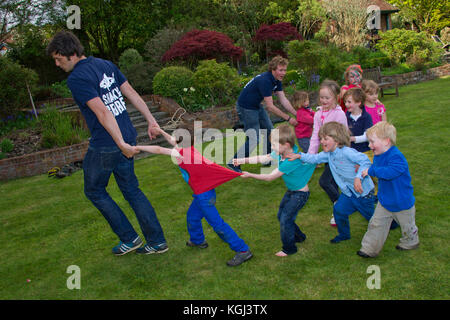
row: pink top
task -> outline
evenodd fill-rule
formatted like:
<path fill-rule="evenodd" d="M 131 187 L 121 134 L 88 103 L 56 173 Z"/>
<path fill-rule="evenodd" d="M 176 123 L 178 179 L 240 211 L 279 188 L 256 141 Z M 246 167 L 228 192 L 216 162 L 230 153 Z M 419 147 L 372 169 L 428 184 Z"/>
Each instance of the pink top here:
<path fill-rule="evenodd" d="M 374 125 L 379 122 L 382 121 L 382 116 L 386 111 L 385 107 L 383 104 L 377 103 L 376 102 L 375 107 L 371 107 L 365 106 L 365 110 L 370 114 L 372 118 L 373 124 Z"/>
<path fill-rule="evenodd" d="M 314 111 L 309 108 L 302 107 L 297 110 L 296 118 L 298 123 L 296 127 L 295 128 L 296 137 L 299 138 L 307 138 L 311 137 L 312 132 L 313 128 L 314 118 Z"/>
<path fill-rule="evenodd" d="M 337 105 L 336 108 L 326 111 L 322 111 L 322 107 L 319 107 L 319 110 L 315 113 L 314 117 L 314 121 L 313 130 L 310 142 L 310 146 L 308 152 L 309 153 L 315 154 L 318 152 L 320 141 L 318 134 L 321 127 L 324 123 L 330 122 L 334 121 L 342 124 L 348 127 L 347 122 L 347 118 L 345 114 L 339 105 Z"/>

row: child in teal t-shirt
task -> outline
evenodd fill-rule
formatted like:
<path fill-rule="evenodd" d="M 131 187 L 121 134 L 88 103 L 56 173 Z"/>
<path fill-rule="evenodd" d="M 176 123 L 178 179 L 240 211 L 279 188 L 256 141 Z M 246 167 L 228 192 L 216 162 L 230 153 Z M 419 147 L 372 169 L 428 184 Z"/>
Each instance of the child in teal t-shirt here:
<path fill-rule="evenodd" d="M 273 152 L 265 155 L 238 159 L 233 159 L 234 166 L 247 163 L 268 163 L 273 159 L 278 160 L 278 168 L 274 170 L 269 174 L 255 174 L 247 172 L 243 172 L 242 178 L 246 178 L 251 177 L 259 180 L 270 181 L 282 177 L 288 190 L 281 201 L 277 215 L 280 225 L 280 232 L 282 244 L 282 250 L 276 253 L 277 256 L 283 257 L 297 252 L 296 242 L 303 242 L 307 236 L 303 233 L 295 222 L 298 212 L 306 203 L 310 194 L 307 183 L 308 183 L 315 169 L 315 165 L 307 164 L 300 160 L 289 161 L 285 156 L 298 150 L 297 146 L 295 145 L 296 137 L 295 133 L 290 125 L 282 125 L 272 131 L 271 136 L 271 141 Z M 279 134 L 277 139 L 274 134 Z"/>

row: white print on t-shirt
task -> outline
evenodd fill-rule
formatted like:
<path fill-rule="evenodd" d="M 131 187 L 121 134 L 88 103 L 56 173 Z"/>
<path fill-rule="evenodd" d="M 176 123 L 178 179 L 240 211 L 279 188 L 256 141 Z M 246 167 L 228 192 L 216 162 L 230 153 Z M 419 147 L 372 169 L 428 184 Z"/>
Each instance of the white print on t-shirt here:
<path fill-rule="evenodd" d="M 105 74 L 103 74 L 103 78 L 101 82 L 100 83 L 100 87 L 104 89 L 109 90 L 109 89 L 114 82 L 115 84 L 114 74 L 113 72 L 111 77 L 109 77 Z"/>
<path fill-rule="evenodd" d="M 122 94 L 119 88 L 118 87 L 114 87 L 113 89 L 105 94 L 102 95 L 102 99 L 106 107 L 112 112 L 114 116 L 118 116 L 126 110 L 126 105 L 123 98 Z"/>

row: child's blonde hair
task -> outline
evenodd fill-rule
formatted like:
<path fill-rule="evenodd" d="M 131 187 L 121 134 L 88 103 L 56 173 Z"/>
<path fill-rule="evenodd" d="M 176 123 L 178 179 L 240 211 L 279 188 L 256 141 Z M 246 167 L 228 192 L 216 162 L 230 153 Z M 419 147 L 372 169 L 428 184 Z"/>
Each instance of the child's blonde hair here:
<path fill-rule="evenodd" d="M 295 110 L 297 110 L 301 108 L 305 101 L 309 100 L 309 96 L 307 92 L 305 91 L 295 91 L 292 98 L 292 106 L 293 106 Z"/>
<path fill-rule="evenodd" d="M 389 139 L 391 143 L 391 145 L 395 145 L 396 143 L 396 129 L 393 125 L 386 121 L 380 121 L 366 131 L 366 135 L 369 137 L 375 135 L 380 139 Z"/>
<path fill-rule="evenodd" d="M 373 94 L 379 92 L 379 87 L 377 83 L 375 81 L 371 80 L 363 80 L 361 86 L 364 92 L 367 93 Z"/>
<path fill-rule="evenodd" d="M 277 128 L 272 130 L 271 136 L 271 139 L 275 137 L 273 134 L 276 129 L 278 132 L 278 143 L 281 144 L 289 143 L 291 147 L 295 147 L 294 146 L 296 142 L 296 135 L 291 125 L 285 124 L 281 124 L 281 125 L 277 127 Z"/>
<path fill-rule="evenodd" d="M 348 90 L 344 93 L 343 99 L 344 103 L 348 96 L 351 96 L 356 103 L 360 102 L 360 108 L 363 110 L 366 97 L 364 92 L 361 88 L 355 87 Z"/>
<path fill-rule="evenodd" d="M 322 83 L 319 88 L 319 91 L 324 88 L 326 88 L 331 92 L 335 99 L 337 105 L 340 92 L 340 88 L 337 82 L 333 80 L 325 79 Z"/>
<path fill-rule="evenodd" d="M 320 129 L 318 134 L 320 138 L 324 138 L 326 136 L 330 137 L 338 143 L 339 147 L 346 146 L 350 146 L 350 134 L 348 128 L 343 125 L 343 124 L 336 122 L 332 121 L 332 122 L 325 123 Z"/>

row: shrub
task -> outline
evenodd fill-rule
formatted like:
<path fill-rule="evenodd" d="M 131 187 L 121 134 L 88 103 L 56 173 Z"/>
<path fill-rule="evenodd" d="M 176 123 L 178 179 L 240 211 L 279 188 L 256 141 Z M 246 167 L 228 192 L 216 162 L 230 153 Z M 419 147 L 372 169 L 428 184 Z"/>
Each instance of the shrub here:
<path fill-rule="evenodd" d="M 66 98 L 71 98 L 72 96 L 71 92 L 67 85 L 67 81 L 66 79 L 60 82 L 57 82 L 51 85 L 52 90 L 55 95 L 59 97 Z"/>
<path fill-rule="evenodd" d="M 398 29 L 392 29 L 380 34 L 381 38 L 376 47 L 388 56 L 393 65 L 397 65 L 405 62 L 413 64 L 426 64 L 438 62 L 443 51 L 425 32 L 418 33 L 412 30 Z"/>
<path fill-rule="evenodd" d="M 38 79 L 37 75 L 33 70 L 25 68 L 5 57 L 0 57 L 0 99 L 1 103 L 0 106 L 0 116 L 4 117 L 10 115 L 15 115 L 23 108 L 29 105 L 30 101 L 27 89 L 27 82 L 31 90 L 36 84 Z"/>
<path fill-rule="evenodd" d="M 178 41 L 163 55 L 162 60 L 163 62 L 167 62 L 175 60 L 182 60 L 187 62 L 191 65 L 195 65 L 198 61 L 206 59 L 211 59 L 215 58 L 219 60 L 229 59 L 236 60 L 240 58 L 243 53 L 242 49 L 233 45 L 232 40 L 226 35 L 219 32 L 207 30 L 193 30 L 185 34 L 179 41 Z"/>
<path fill-rule="evenodd" d="M 235 96 L 239 90 L 239 78 L 236 70 L 228 65 L 227 63 L 218 63 L 214 60 L 202 60 L 199 64 L 193 76 L 194 87 L 203 91 L 210 99 L 213 105 L 223 104 L 227 104 L 236 99 Z"/>
<path fill-rule="evenodd" d="M 10 139 L 6 138 L 0 142 L 0 149 L 2 153 L 6 153 L 10 152 L 14 149 L 14 145 L 13 143 Z"/>
<path fill-rule="evenodd" d="M 153 80 L 153 90 L 154 94 L 160 95 L 166 97 L 172 98 L 181 104 L 181 96 L 184 88 L 188 88 L 193 87 L 193 72 L 186 67 L 174 66 L 164 68 L 158 72 L 155 76 Z"/>
<path fill-rule="evenodd" d="M 130 48 L 131 49 L 126 49 L 121 55 L 119 59 L 119 66 L 120 68 L 124 73 L 132 67 L 136 65 L 140 64 L 144 61 L 142 57 L 136 49 Z"/>
<path fill-rule="evenodd" d="M 89 137 L 89 132 L 78 126 L 72 116 L 68 113 L 61 112 L 53 107 L 48 107 L 39 117 L 39 121 L 42 128 L 42 138 L 41 145 L 45 148 L 60 147 L 80 143 Z"/>
<path fill-rule="evenodd" d="M 253 39 L 254 41 L 264 43 L 266 51 L 266 59 L 268 60 L 270 56 L 280 55 L 286 57 L 287 55 L 283 50 L 282 41 L 298 40 L 302 40 L 301 36 L 298 32 L 296 28 L 289 23 L 285 22 L 275 24 L 271 25 L 266 25 L 264 24 L 257 30 Z"/>
<path fill-rule="evenodd" d="M 303 73 L 308 82 L 308 89 L 312 86 L 313 75 L 317 75 L 320 71 L 320 67 L 325 59 L 326 59 L 324 47 L 321 46 L 318 42 L 309 40 L 300 42 L 299 40 L 294 40 L 288 43 L 288 54 L 290 63 L 295 67 L 299 68 Z"/>

